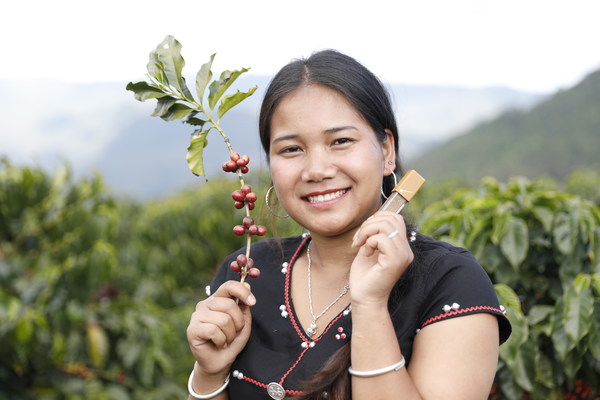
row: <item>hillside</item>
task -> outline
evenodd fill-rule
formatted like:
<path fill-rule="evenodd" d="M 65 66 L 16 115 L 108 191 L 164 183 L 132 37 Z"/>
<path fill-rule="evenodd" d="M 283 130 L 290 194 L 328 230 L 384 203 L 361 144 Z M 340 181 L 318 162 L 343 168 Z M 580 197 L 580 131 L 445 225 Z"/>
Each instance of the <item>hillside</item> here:
<path fill-rule="evenodd" d="M 0 100 L 4 106 L 0 110 L 0 157 L 7 156 L 17 165 L 32 164 L 51 171 L 67 161 L 77 177 L 96 171 L 103 175 L 106 183 L 117 193 L 142 199 L 157 198 L 169 195 L 180 189 L 204 181 L 189 173 L 184 155 L 193 129 L 179 122 L 167 122 L 150 116 L 156 102 L 137 103 L 131 92 L 125 90 L 126 83 L 79 84 L 56 81 L 0 81 Z M 405 85 L 393 84 L 388 86 L 394 99 L 401 138 L 402 155 L 408 160 L 414 158 L 459 132 L 469 129 L 481 121 L 496 117 L 509 108 L 529 109 L 547 96 L 496 87 L 475 89 L 469 88 Z M 244 90 L 256 84 L 259 88 L 255 94 L 230 112 L 223 121 L 223 125 L 234 141 L 236 150 L 251 155 L 253 171 L 266 166 L 258 141 L 257 122 L 258 108 L 270 77 L 248 75 L 240 78 L 230 90 Z M 221 173 L 220 167 L 228 152 L 217 134 L 210 136 L 205 163 L 209 174 Z M 44 106 L 32 106 L 34 101 Z"/>
<path fill-rule="evenodd" d="M 416 169 L 423 175 L 431 180 L 453 177 L 474 183 L 484 176 L 492 176 L 504 181 L 511 176 L 518 175 L 534 178 L 546 175 L 560 179 L 564 177 L 574 170 L 583 167 L 600 171 L 600 74 L 600 70 L 589 75 L 573 88 L 561 91 L 536 106 L 529 111 L 508 111 L 496 119 L 479 125 L 465 133 L 454 138 L 432 150 L 410 163 L 407 167 Z"/>

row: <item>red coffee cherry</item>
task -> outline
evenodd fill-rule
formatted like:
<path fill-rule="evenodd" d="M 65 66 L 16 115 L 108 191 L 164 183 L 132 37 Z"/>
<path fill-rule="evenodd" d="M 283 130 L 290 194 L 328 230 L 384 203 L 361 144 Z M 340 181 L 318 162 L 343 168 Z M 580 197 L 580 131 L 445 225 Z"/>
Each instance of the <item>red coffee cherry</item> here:
<path fill-rule="evenodd" d="M 242 209 L 244 207 L 245 203 L 242 201 L 237 201 L 234 203 L 234 207 L 237 209 Z"/>
<path fill-rule="evenodd" d="M 246 266 L 247 262 L 247 258 L 245 254 L 239 254 L 236 259 L 237 263 L 240 267 Z"/>
<path fill-rule="evenodd" d="M 230 269 L 235 272 L 241 272 L 241 268 L 238 264 L 237 261 L 232 261 L 230 264 Z"/>
<path fill-rule="evenodd" d="M 241 169 L 241 173 L 246 174 L 249 170 L 247 166 L 243 166 Z"/>
<path fill-rule="evenodd" d="M 251 227 L 250 226 L 254 225 L 254 219 L 252 217 L 246 216 L 243 219 L 243 225 L 247 228 Z"/>
<path fill-rule="evenodd" d="M 229 161 L 226 163 L 228 168 L 229 172 L 233 172 L 237 169 L 237 165 L 236 162 L 232 161 Z"/>
<path fill-rule="evenodd" d="M 253 203 L 257 201 L 257 194 L 253 192 L 252 192 L 245 194 L 245 199 L 247 202 L 251 202 Z"/>
<path fill-rule="evenodd" d="M 236 152 L 234 152 L 230 154 L 230 157 L 231 161 L 236 162 L 240 159 L 240 154 Z"/>
<path fill-rule="evenodd" d="M 245 234 L 246 233 L 246 229 L 244 226 L 240 225 L 236 225 L 233 229 L 233 233 L 239 236 L 241 236 Z"/>
<path fill-rule="evenodd" d="M 260 275 L 260 270 L 257 268 L 252 268 L 248 270 L 248 276 L 250 276 L 252 278 L 258 278 Z"/>
<path fill-rule="evenodd" d="M 240 191 L 246 195 L 252 191 L 251 186 L 247 184 L 245 184 L 241 187 Z"/>
<path fill-rule="evenodd" d="M 255 203 L 251 202 L 249 202 L 247 203 L 249 210 L 253 210 L 255 207 Z"/>
<path fill-rule="evenodd" d="M 241 190 L 237 190 L 232 193 L 232 198 L 236 201 L 244 201 L 245 197 L 245 195 Z"/>
<path fill-rule="evenodd" d="M 252 226 L 248 227 L 248 233 L 251 235 L 256 235 L 258 232 L 258 226 L 256 225 L 250 225 Z"/>
<path fill-rule="evenodd" d="M 257 227 L 257 235 L 260 236 L 264 236 L 267 232 L 267 230 L 265 226 L 259 225 Z"/>

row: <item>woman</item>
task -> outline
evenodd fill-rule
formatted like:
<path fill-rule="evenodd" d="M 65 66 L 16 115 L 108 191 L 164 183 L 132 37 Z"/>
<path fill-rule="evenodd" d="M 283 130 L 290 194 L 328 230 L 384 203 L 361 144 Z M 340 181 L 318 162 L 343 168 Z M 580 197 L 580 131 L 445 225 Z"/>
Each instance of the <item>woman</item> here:
<path fill-rule="evenodd" d="M 227 266 L 244 249 L 228 257 L 210 286 L 212 295 L 198 304 L 188 327 L 188 339 L 196 362 L 190 378 L 190 398 L 239 399 L 299 398 L 304 399 L 487 399 L 496 369 L 499 346 L 511 333 L 488 276 L 468 252 L 416 233 L 399 214 L 378 211 L 383 201 L 381 193 L 389 194 L 396 176 L 403 173 L 398 156 L 398 132 L 387 92 L 377 78 L 354 59 L 330 50 L 313 54 L 309 59 L 292 61 L 275 76 L 265 94 L 260 117 L 260 136 L 269 161 L 274 191 L 282 208 L 309 233 L 299 237 L 262 241 L 252 246 L 252 256 L 262 275 L 251 286 L 241 284 Z"/>

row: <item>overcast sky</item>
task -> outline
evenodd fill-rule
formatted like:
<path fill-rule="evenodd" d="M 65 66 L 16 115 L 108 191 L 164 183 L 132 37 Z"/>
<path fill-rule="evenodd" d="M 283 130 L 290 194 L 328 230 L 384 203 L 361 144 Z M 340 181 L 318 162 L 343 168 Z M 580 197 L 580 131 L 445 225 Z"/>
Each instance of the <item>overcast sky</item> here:
<path fill-rule="evenodd" d="M 353 56 L 369 67 L 387 83 L 446 84 L 473 87 L 501 85 L 529 91 L 548 92 L 573 85 L 586 74 L 600 67 L 600 22 L 600 1 L 594 0 L 429 0 L 393 1 L 317 0 L 288 1 L 282 0 L 248 0 L 206 1 L 106 0 L 100 1 L 43 0 L 39 1 L 12 1 L 3 3 L 0 30 L 3 40 L 1 50 L 0 79 L 31 78 L 49 78 L 81 82 L 142 80 L 149 52 L 169 33 L 182 42 L 187 74 L 194 74 L 213 52 L 217 53 L 214 71 L 250 67 L 252 73 L 271 74 L 292 58 L 309 55 L 314 49 L 335 48 Z"/>

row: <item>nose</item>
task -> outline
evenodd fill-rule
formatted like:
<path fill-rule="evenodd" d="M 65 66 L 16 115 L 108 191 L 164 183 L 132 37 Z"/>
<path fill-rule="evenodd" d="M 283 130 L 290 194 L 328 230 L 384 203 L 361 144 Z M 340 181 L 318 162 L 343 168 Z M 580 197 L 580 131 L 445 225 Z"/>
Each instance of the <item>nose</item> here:
<path fill-rule="evenodd" d="M 319 149 L 315 149 L 309 152 L 305 158 L 305 163 L 302 172 L 302 180 L 309 182 L 319 182 L 334 177 L 337 171 L 337 167 L 335 166 L 334 159 L 326 150 Z"/>

